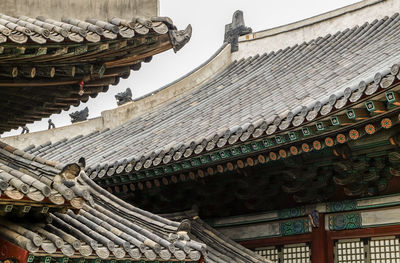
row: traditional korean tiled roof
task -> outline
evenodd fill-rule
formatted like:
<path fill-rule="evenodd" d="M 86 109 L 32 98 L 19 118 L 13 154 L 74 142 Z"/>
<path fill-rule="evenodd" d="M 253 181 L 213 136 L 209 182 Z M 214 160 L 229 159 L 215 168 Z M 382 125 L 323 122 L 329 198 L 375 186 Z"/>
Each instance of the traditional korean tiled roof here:
<path fill-rule="evenodd" d="M 133 38 L 135 34 L 146 35 L 151 31 L 161 35 L 167 33 L 169 28 L 174 27 L 171 20 L 168 18 L 158 17 L 150 19 L 139 18 L 135 18 L 130 21 L 118 18 L 113 18 L 108 21 L 103 21 L 89 18 L 84 21 L 72 18 L 63 18 L 59 21 L 41 16 L 34 18 L 24 16 L 16 17 L 8 16 L 4 14 L 0 14 L 0 36 L 1 43 L 8 41 L 21 44 L 31 41 L 41 44 L 48 43 L 59 43 L 69 41 L 80 43 L 93 43 L 108 39 L 127 38 Z"/>
<path fill-rule="evenodd" d="M 92 200 L 90 193 L 82 188 L 82 185 L 75 180 L 79 175 L 81 171 L 81 167 L 77 164 L 64 165 L 60 163 L 45 160 L 40 157 L 26 153 L 4 143 L 0 142 L 0 203 L 3 214 L 15 212 L 24 215 L 33 212 L 47 213 L 49 211 L 55 211 L 64 210 L 68 208 L 77 209 L 82 208 L 85 203 Z"/>
<path fill-rule="evenodd" d="M 209 262 L 220 262 L 221 260 L 224 262 L 239 262 L 243 263 L 258 262 L 273 262 L 255 253 L 230 239 L 230 238 L 214 229 L 205 222 L 199 218 L 196 211 L 190 210 L 189 211 L 179 212 L 161 215 L 164 217 L 178 221 L 186 219 L 191 221 L 191 231 L 190 236 L 202 242 L 207 244 L 207 253 Z"/>
<path fill-rule="evenodd" d="M 172 221 L 137 208 L 119 199 L 96 184 L 82 172 L 79 180 L 93 197 L 93 202 L 85 204 L 77 214 L 70 210 L 65 213 L 50 213 L 47 222 L 31 222 L 21 223 L 13 222 L 3 218 L 0 219 L 0 236 L 30 252 L 30 257 L 51 257 L 55 258 L 74 257 L 127 260 L 164 261 L 174 260 L 185 261 L 198 261 L 202 257 L 208 262 L 226 262 L 214 257 L 213 252 L 210 261 L 208 261 L 208 250 L 205 244 L 191 239 L 188 234 L 190 230 L 190 224 L 186 219 L 180 223 Z M 210 239 L 210 243 L 215 242 Z"/>
<path fill-rule="evenodd" d="M 98 93 L 107 91 L 110 85 L 116 85 L 121 77 L 128 78 L 131 70 L 140 70 L 140 62 L 149 62 L 154 55 L 172 48 L 176 52 L 189 41 L 192 27 L 188 26 L 186 30 L 178 31 L 169 18 L 165 17 L 155 17 L 151 18 L 135 17 L 130 21 L 118 18 L 113 18 L 108 21 L 89 18 L 84 21 L 72 18 L 64 18 L 60 21 L 55 20 L 41 16 L 34 18 L 24 16 L 13 17 L 0 13 L 0 81 L 2 110 L 9 114 L 0 118 L 0 133 L 25 125 L 68 109 L 72 105 L 76 106 L 92 97 L 96 97 Z"/>
<path fill-rule="evenodd" d="M 358 104 L 357 108 L 354 112 L 362 111 L 363 115 L 375 115 L 373 102 L 364 105 L 365 100 L 380 93 L 398 80 L 400 49 L 398 42 L 400 26 L 400 16 L 396 14 L 391 17 L 387 17 L 348 29 L 274 52 L 263 54 L 233 62 L 225 69 L 198 87 L 189 91 L 175 100 L 129 121 L 120 127 L 60 141 L 54 144 L 49 143 L 27 150 L 40 156 L 66 162 L 71 161 L 70 152 L 85 156 L 89 167 L 87 171 L 92 179 L 116 174 L 140 172 L 175 163 L 207 153 L 257 139 L 281 135 L 287 139 L 273 141 L 268 147 L 292 140 L 287 132 L 305 127 L 320 134 L 320 126 L 329 126 L 326 130 L 341 127 L 340 122 L 332 123 L 328 117 L 339 113 L 346 118 L 346 110 Z M 302 135 L 297 134 L 297 138 L 307 138 L 308 134 Z M 318 124 L 323 117 L 328 120 Z M 386 101 L 375 103 L 385 105 Z"/>

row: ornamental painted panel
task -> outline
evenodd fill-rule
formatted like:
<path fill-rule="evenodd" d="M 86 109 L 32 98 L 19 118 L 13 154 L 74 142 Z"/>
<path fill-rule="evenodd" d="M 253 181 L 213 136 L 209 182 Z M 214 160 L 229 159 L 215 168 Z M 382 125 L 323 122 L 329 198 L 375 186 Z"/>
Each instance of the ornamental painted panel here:
<path fill-rule="evenodd" d="M 310 233 L 311 231 L 311 227 L 309 219 L 308 218 L 306 219 L 302 219 L 280 222 L 280 231 L 283 237 L 284 236 L 294 235 L 301 234 Z"/>
<path fill-rule="evenodd" d="M 342 230 L 357 229 L 362 227 L 362 221 L 361 214 L 359 213 L 349 213 L 345 214 L 331 215 L 329 217 L 329 230 Z"/>
<path fill-rule="evenodd" d="M 326 211 L 329 212 L 336 212 L 347 211 L 356 210 L 357 208 L 357 201 L 355 200 L 344 200 L 346 201 L 336 202 L 331 202 L 326 204 Z"/>
<path fill-rule="evenodd" d="M 284 219 L 288 218 L 299 217 L 306 215 L 306 210 L 304 206 L 299 206 L 301 207 L 295 207 L 287 209 L 285 209 L 278 211 L 278 215 L 280 219 Z"/>

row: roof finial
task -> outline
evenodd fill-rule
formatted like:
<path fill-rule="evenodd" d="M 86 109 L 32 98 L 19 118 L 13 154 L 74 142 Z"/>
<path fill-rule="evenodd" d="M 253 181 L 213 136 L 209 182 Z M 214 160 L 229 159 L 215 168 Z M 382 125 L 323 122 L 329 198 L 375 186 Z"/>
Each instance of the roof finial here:
<path fill-rule="evenodd" d="M 127 88 L 126 91 L 118 93 L 115 96 L 115 97 L 117 101 L 118 106 L 125 104 L 131 101 L 132 101 L 132 93 L 130 88 Z"/>
<path fill-rule="evenodd" d="M 233 14 L 232 23 L 225 25 L 225 32 L 224 43 L 226 42 L 231 44 L 231 52 L 239 51 L 238 50 L 238 38 L 243 35 L 248 34 L 252 32 L 252 30 L 250 27 L 246 27 L 244 22 L 243 13 L 241 10 L 238 10 Z"/>
<path fill-rule="evenodd" d="M 185 28 L 187 29 L 183 30 L 173 30 L 169 31 L 170 40 L 174 51 L 175 53 L 181 49 L 190 39 L 192 34 L 192 28 L 190 24 Z"/>
<path fill-rule="evenodd" d="M 71 121 L 72 123 L 79 122 L 87 120 L 88 114 L 89 116 L 89 111 L 87 107 L 86 108 L 80 111 L 72 112 L 74 113 L 69 114 L 71 118 Z"/>

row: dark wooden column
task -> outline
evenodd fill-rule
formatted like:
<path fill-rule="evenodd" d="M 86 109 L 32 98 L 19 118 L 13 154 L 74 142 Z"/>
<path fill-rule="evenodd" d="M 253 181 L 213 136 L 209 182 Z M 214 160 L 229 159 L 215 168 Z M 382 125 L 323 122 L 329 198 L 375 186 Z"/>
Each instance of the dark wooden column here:
<path fill-rule="evenodd" d="M 327 247 L 327 234 L 325 230 L 325 223 L 324 214 L 319 214 L 319 227 L 314 227 L 313 226 L 311 235 L 312 239 L 311 248 L 312 253 L 311 254 L 312 263 L 315 263 L 328 262 L 327 259 L 328 259 L 327 254 L 328 249 L 334 249 L 330 247 Z"/>

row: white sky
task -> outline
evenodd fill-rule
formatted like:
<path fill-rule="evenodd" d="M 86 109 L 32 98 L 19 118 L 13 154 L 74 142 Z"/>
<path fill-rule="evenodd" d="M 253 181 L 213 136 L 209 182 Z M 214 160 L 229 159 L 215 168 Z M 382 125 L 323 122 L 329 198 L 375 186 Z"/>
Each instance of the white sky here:
<path fill-rule="evenodd" d="M 142 67 L 139 71 L 131 72 L 129 79 L 120 81 L 119 86 L 110 86 L 108 92 L 99 94 L 95 99 L 90 98 L 87 103 L 82 103 L 77 107 L 71 107 L 69 111 L 51 117 L 57 128 L 71 123 L 68 113 L 83 109 L 86 105 L 89 109 L 89 118 L 99 117 L 102 111 L 117 107 L 114 95 L 125 90 L 128 86 L 132 89 L 134 97 L 138 97 L 157 89 L 173 81 L 191 70 L 206 60 L 222 45 L 224 34 L 224 26 L 231 22 L 232 14 L 239 9 L 243 11 L 246 25 L 252 28 L 254 32 L 290 23 L 358 2 L 360 0 L 195 0 L 160 0 L 160 15 L 171 17 L 178 29 L 183 29 L 190 23 L 193 28 L 192 37 L 188 44 L 176 54 L 171 50 L 154 56 L 150 63 L 142 63 Z M 47 129 L 47 118 L 40 121 L 27 125 L 31 132 L 40 130 Z M 21 128 L 2 135 L 2 137 L 21 133 Z"/>

